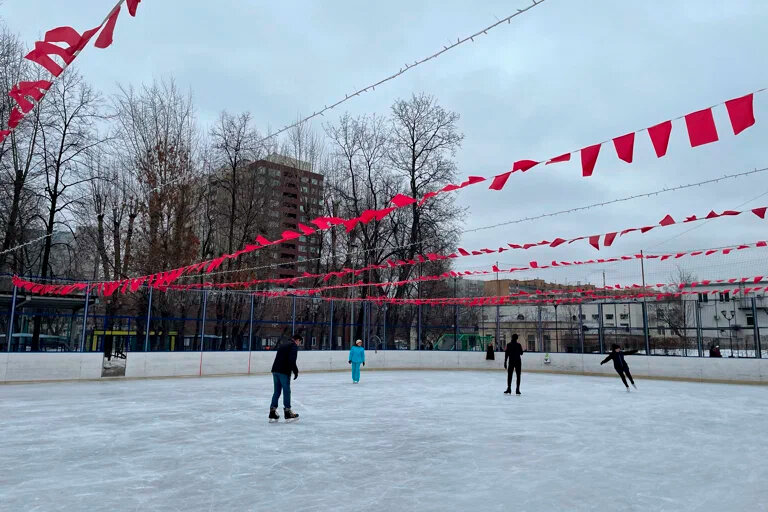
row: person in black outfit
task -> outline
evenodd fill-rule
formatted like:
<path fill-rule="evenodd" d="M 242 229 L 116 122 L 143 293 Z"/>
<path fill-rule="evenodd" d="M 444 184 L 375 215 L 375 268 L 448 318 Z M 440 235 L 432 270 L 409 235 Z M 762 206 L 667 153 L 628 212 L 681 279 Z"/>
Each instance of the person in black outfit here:
<path fill-rule="evenodd" d="M 294 375 L 294 380 L 298 378 L 297 357 L 298 347 L 304 339 L 300 336 L 296 335 L 291 342 L 287 342 L 279 346 L 276 352 L 276 356 L 271 370 L 273 377 L 273 382 L 274 390 L 272 398 L 269 416 L 270 422 L 276 422 L 280 418 L 276 411 L 278 406 L 278 401 L 282 391 L 283 397 L 284 413 L 286 421 L 293 421 L 298 420 L 299 415 L 295 413 L 291 410 L 291 400 L 290 377 L 292 372 Z"/>
<path fill-rule="evenodd" d="M 494 346 L 492 342 L 488 344 L 486 354 L 486 360 L 495 360 L 495 357 Z"/>
<path fill-rule="evenodd" d="M 522 346 L 518 343 L 518 334 L 513 334 L 510 343 L 506 346 L 505 351 L 504 368 L 508 369 L 507 382 L 508 384 L 504 394 L 511 394 L 511 384 L 513 372 L 517 371 L 516 390 L 516 395 L 521 395 L 520 389 L 521 371 L 521 358 L 524 352 Z M 509 359 L 509 367 L 507 363 Z"/>
<path fill-rule="evenodd" d="M 637 350 L 623 352 L 617 344 L 613 344 L 611 347 L 611 352 L 600 364 L 602 365 L 613 359 L 614 367 L 617 373 L 618 373 L 628 392 L 630 391 L 626 378 L 628 378 L 633 387 L 637 388 L 631 375 L 628 365 L 623 356 L 634 354 L 638 352 Z"/>

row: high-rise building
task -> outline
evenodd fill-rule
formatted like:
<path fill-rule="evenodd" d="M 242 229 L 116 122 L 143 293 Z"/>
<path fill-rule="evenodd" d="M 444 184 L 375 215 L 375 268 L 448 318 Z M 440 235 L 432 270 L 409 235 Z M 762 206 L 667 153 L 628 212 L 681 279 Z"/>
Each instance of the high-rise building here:
<path fill-rule="evenodd" d="M 299 232 L 298 223 L 311 226 L 310 221 L 314 218 L 322 215 L 322 208 L 324 179 L 323 175 L 311 171 L 311 164 L 280 155 L 271 155 L 265 159 L 254 162 L 248 167 L 260 176 L 264 176 L 268 180 L 269 188 L 276 197 L 272 198 L 267 213 L 277 234 L 287 230 Z M 320 236 L 311 235 L 270 247 L 272 258 L 280 265 L 275 273 L 278 278 L 288 278 L 297 276 L 311 269 L 311 261 L 320 257 Z"/>

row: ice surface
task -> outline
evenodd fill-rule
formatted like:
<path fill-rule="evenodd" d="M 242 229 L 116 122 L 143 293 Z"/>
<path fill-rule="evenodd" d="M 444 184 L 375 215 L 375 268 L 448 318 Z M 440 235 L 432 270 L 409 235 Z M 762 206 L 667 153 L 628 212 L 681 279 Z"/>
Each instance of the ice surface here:
<path fill-rule="evenodd" d="M 638 380 L 639 392 L 626 393 L 618 378 L 523 374 L 523 397 L 501 395 L 506 383 L 504 372 L 363 372 L 361 384 L 353 385 L 347 373 L 303 374 L 293 384 L 294 408 L 302 416 L 300 423 L 271 425 L 267 421 L 271 376 L 41 384 L 0 386 L 0 511 L 396 511 L 404 511 L 723 510 L 766 510 L 768 506 L 768 421 L 768 389 L 761 387 Z"/>

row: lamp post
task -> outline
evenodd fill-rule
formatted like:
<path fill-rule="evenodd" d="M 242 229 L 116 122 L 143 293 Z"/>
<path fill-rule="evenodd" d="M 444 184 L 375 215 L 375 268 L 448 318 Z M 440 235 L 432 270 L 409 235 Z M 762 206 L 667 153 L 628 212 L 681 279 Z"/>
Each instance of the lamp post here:
<path fill-rule="evenodd" d="M 557 312 L 558 308 L 558 304 L 556 303 L 554 304 L 555 314 L 555 328 L 556 348 L 556 352 L 559 352 L 559 337 L 558 326 L 559 328 L 558 319 L 558 314 Z"/>
<path fill-rule="evenodd" d="M 729 316 L 727 311 L 723 310 L 722 309 L 721 313 L 724 318 L 728 321 L 729 335 L 730 356 L 731 358 L 734 357 L 733 352 L 733 340 L 731 322 L 734 318 L 735 315 L 732 311 Z"/>

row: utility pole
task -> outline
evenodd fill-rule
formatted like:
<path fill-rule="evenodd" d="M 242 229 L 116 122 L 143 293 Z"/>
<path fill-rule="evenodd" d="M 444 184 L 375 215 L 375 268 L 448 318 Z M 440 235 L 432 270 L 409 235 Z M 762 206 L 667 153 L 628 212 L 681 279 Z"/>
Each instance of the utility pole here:
<path fill-rule="evenodd" d="M 642 311 L 643 319 L 644 335 L 644 339 L 646 355 L 650 355 L 650 342 L 648 320 L 647 308 L 646 293 L 646 285 L 644 269 L 644 254 L 643 250 L 640 251 L 641 259 L 641 272 L 642 278 L 643 296 Z M 630 316 L 631 319 L 631 313 Z"/>

